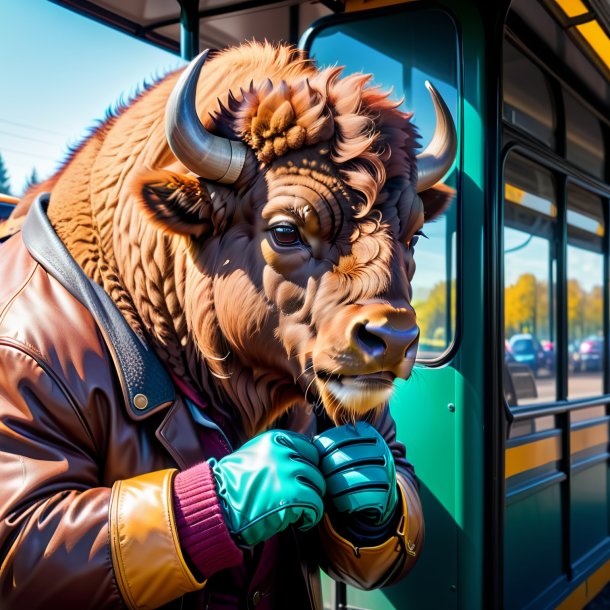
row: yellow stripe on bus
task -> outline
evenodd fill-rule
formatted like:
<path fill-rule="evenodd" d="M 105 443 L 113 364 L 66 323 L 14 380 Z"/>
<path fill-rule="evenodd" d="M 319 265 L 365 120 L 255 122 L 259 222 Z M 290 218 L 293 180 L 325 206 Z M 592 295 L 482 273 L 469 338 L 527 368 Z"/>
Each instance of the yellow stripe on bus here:
<path fill-rule="evenodd" d="M 572 454 L 597 445 L 608 443 L 609 434 L 608 431 L 608 426 L 606 423 L 580 429 L 572 432 L 570 441 Z"/>
<path fill-rule="evenodd" d="M 561 7 L 561 8 L 567 17 L 571 18 L 588 12 L 588 9 L 581 0 L 555 0 L 556 4 Z"/>
<path fill-rule="evenodd" d="M 509 448 L 506 450 L 505 469 L 505 479 L 510 477 L 559 460 L 561 455 L 560 437 L 556 436 Z M 598 445 L 607 444 L 609 440 L 608 424 L 602 423 L 597 425 L 579 429 L 571 432 L 571 453 L 573 454 Z"/>
<path fill-rule="evenodd" d="M 560 437 L 556 436 L 509 448 L 506 452 L 505 471 L 505 478 L 507 478 L 546 464 L 559 460 L 561 457 Z"/>
<path fill-rule="evenodd" d="M 581 610 L 589 601 L 587 594 L 587 584 L 586 581 L 578 586 L 564 601 L 555 608 L 555 610 Z"/>
<path fill-rule="evenodd" d="M 590 576 L 583 582 L 562 602 L 556 608 L 556 610 L 582 610 L 586 605 L 592 601 L 610 580 L 610 560 Z"/>
<path fill-rule="evenodd" d="M 585 39 L 608 68 L 610 68 L 610 39 L 603 29 L 597 21 L 592 21 L 581 25 L 577 25 L 576 28 Z"/>

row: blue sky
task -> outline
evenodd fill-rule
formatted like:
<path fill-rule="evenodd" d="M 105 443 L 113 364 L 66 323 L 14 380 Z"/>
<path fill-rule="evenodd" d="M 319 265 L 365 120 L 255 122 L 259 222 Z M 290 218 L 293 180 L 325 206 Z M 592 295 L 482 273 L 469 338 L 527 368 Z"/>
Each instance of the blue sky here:
<path fill-rule="evenodd" d="M 26 179 L 36 166 L 40 179 L 50 175 L 65 157 L 69 146 L 80 141 L 90 126 L 103 117 L 107 108 L 112 106 L 123 96 L 132 96 L 137 86 L 182 65 L 180 58 L 78 15 L 47 0 L 1 0 L 0 5 L 0 21 L 3 30 L 0 39 L 0 151 L 10 175 L 13 194 L 20 194 Z"/>

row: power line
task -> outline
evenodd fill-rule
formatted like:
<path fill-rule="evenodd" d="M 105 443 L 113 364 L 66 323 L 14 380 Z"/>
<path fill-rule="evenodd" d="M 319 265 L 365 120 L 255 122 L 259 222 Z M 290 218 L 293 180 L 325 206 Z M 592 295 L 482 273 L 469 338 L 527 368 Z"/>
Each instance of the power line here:
<path fill-rule="evenodd" d="M 69 137 L 64 134 L 47 129 L 35 126 L 17 122 L 4 119 L 0 119 L 0 123 L 4 123 L 25 128 L 37 131 L 41 131 L 66 138 Z"/>
<path fill-rule="evenodd" d="M 0 130 L 0 134 L 2 134 L 21 139 L 45 144 L 55 146 L 61 146 L 61 144 L 37 138 L 34 138 Z"/>
<path fill-rule="evenodd" d="M 52 161 L 58 161 L 57 157 L 52 157 L 38 154 L 21 151 L 16 150 L 4 147 L 0 147 L 0 152 L 4 151 L 9 152 L 14 154 L 18 154 L 30 157 L 36 157 Z"/>

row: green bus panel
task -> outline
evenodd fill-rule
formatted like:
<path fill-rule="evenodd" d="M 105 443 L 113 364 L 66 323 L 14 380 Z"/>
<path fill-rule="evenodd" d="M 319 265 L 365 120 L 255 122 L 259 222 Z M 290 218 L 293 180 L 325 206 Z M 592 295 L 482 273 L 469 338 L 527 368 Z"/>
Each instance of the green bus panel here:
<path fill-rule="evenodd" d="M 455 372 L 451 367 L 435 368 L 416 367 L 411 378 L 405 382 L 398 382 L 391 406 L 392 414 L 396 421 L 398 437 L 407 447 L 407 457 L 414 465 L 421 486 L 420 490 L 426 522 L 426 540 L 422 556 L 411 573 L 399 584 L 378 591 L 366 592 L 348 587 L 347 600 L 349 607 L 370 610 L 450 610 L 457 607 L 457 528 L 454 518 L 455 500 L 455 410 Z"/>
<path fill-rule="evenodd" d="M 562 535 L 561 490 L 559 482 L 532 494 L 523 494 L 522 498 L 516 497 L 506 506 L 505 525 L 505 610 L 515 610 L 524 608 L 562 576 Z"/>
<path fill-rule="evenodd" d="M 335 610 L 336 607 L 335 602 L 335 588 L 336 584 L 334 580 L 329 577 L 323 572 L 321 572 L 322 593 L 324 605 L 324 610 Z"/>
<path fill-rule="evenodd" d="M 571 558 L 573 564 L 577 563 L 608 537 L 608 512 L 607 463 L 603 462 L 572 474 L 571 485 Z"/>

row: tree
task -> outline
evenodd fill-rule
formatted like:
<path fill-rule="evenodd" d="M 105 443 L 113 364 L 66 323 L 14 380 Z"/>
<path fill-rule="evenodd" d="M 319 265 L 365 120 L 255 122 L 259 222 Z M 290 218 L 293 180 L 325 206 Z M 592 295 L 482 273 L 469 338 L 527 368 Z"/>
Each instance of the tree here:
<path fill-rule="evenodd" d="M 586 295 L 577 279 L 568 279 L 567 283 L 568 295 L 567 306 L 569 335 L 571 339 L 581 340 L 585 336 L 584 321 L 584 313 L 585 309 Z"/>
<path fill-rule="evenodd" d="M 8 173 L 3 159 L 0 153 L 0 193 L 11 195 L 10 185 L 10 181 Z"/>
<path fill-rule="evenodd" d="M 432 287 L 426 299 L 414 302 L 413 306 L 417 314 L 417 322 L 420 329 L 420 341 L 443 349 L 447 346 L 448 341 L 451 337 L 447 337 L 447 309 L 448 305 L 447 298 L 447 290 L 448 286 L 446 281 L 440 281 Z M 455 281 L 452 281 L 450 286 L 451 292 L 451 302 L 455 303 Z"/>
<path fill-rule="evenodd" d="M 30 175 L 26 180 L 24 188 L 24 192 L 32 186 L 38 184 L 40 181 L 36 168 L 37 167 L 33 167 Z"/>
<path fill-rule="evenodd" d="M 506 336 L 508 337 L 515 333 L 526 332 L 537 334 L 536 322 L 539 322 L 537 296 L 542 292 L 538 290 L 536 279 L 534 275 L 530 273 L 525 273 L 520 276 L 515 284 L 506 288 L 505 295 L 505 320 Z"/>
<path fill-rule="evenodd" d="M 592 287 L 591 291 L 587 294 L 586 307 L 584 313 L 584 323 L 585 327 L 584 332 L 584 336 L 597 335 L 603 328 L 603 290 L 601 286 L 597 285 Z"/>

